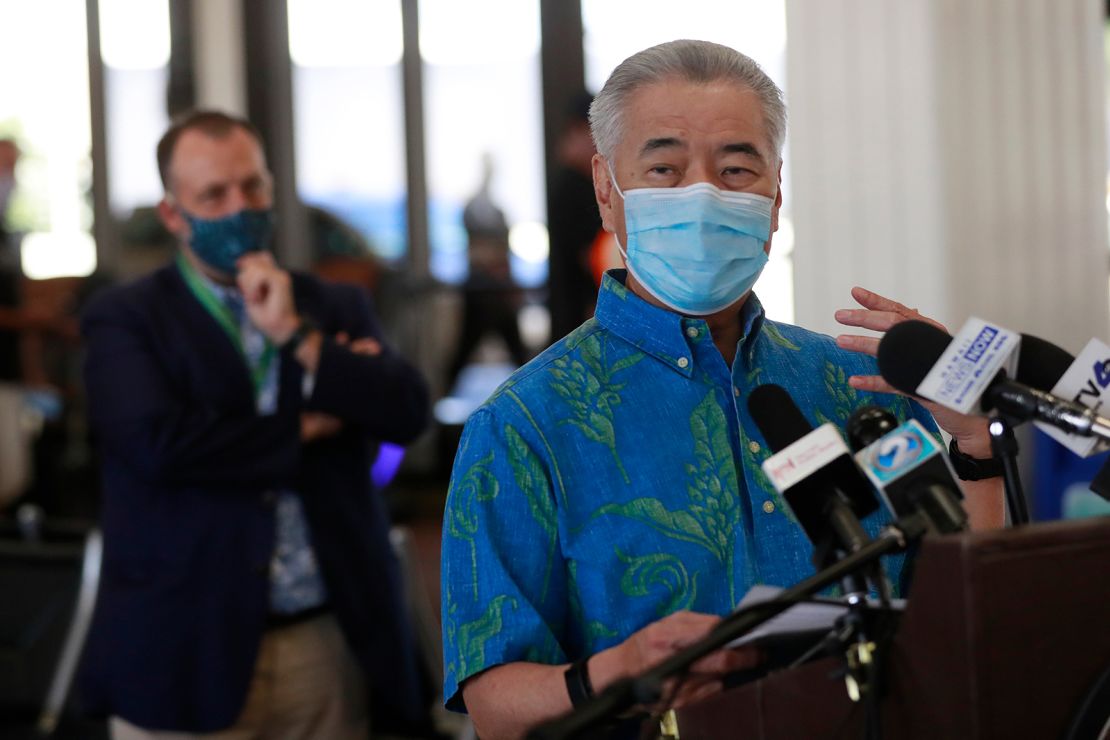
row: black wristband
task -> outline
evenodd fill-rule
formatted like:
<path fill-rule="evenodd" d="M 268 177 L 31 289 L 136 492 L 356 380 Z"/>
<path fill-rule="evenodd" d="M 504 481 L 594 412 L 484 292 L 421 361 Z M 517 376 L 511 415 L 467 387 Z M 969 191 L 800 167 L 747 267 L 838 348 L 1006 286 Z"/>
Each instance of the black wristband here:
<path fill-rule="evenodd" d="M 306 338 L 310 334 L 317 329 L 317 325 L 310 318 L 302 316 L 297 327 L 287 340 L 280 345 L 279 351 L 284 352 L 295 351 Z"/>
<path fill-rule="evenodd" d="M 949 446 L 949 457 L 953 468 L 960 479 L 966 481 L 975 481 L 998 477 L 1004 475 L 1003 463 L 1001 459 L 994 457 L 983 459 L 971 457 L 959 450 L 955 438 L 951 439 Z"/>
<path fill-rule="evenodd" d="M 576 708 L 593 699 L 595 695 L 588 673 L 587 662 L 589 658 L 585 657 L 571 664 L 565 672 L 565 680 L 568 693 L 572 706 Z"/>

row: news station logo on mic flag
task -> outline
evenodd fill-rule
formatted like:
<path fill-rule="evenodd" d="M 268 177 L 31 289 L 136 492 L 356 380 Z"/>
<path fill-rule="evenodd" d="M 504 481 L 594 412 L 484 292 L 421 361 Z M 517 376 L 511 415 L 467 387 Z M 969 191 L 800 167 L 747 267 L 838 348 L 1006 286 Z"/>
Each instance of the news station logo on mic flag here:
<path fill-rule="evenodd" d="M 1105 414 L 1104 405 L 1110 394 L 1110 347 L 1097 339 L 1092 339 L 1051 390 L 1053 395 L 1072 400 L 1099 414 Z M 1088 457 L 1110 449 L 1105 442 L 1096 437 L 1083 437 L 1070 434 L 1037 420 L 1034 425 L 1080 457 Z"/>
<path fill-rule="evenodd" d="M 930 434 L 915 419 L 901 425 L 858 453 L 855 457 L 870 480 L 880 489 L 890 482 L 915 468 L 925 460 L 941 451 L 934 437 Z"/>
<path fill-rule="evenodd" d="M 984 391 L 1000 370 L 1006 370 L 1011 377 L 1016 369 L 1016 360 L 1020 342 L 1019 334 L 973 316 L 953 338 L 943 356 L 930 370 L 916 390 L 919 395 L 965 414 L 972 413 L 977 406 Z"/>
<path fill-rule="evenodd" d="M 784 492 L 842 455 L 850 456 L 850 451 L 835 427 L 830 424 L 824 424 L 790 445 L 765 460 L 761 467 L 768 478 L 780 493 Z"/>

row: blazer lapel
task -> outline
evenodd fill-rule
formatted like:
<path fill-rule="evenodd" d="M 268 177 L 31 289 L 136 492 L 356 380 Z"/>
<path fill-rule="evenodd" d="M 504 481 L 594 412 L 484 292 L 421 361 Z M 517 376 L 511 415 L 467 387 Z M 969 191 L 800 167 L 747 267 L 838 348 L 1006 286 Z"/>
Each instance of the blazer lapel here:
<path fill-rule="evenodd" d="M 186 339 L 199 354 L 198 372 L 205 375 L 205 381 L 225 390 L 220 396 L 242 402 L 252 407 L 255 403 L 255 391 L 245 359 L 239 349 L 225 331 L 194 296 L 175 265 L 171 264 L 168 268 L 170 275 L 171 296 L 180 309 L 179 314 Z"/>

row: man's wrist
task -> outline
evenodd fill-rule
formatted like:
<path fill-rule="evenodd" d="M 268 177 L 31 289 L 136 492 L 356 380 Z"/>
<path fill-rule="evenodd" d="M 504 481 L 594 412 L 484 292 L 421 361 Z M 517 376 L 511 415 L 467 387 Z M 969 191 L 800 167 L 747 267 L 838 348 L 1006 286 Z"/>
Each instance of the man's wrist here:
<path fill-rule="evenodd" d="M 280 348 L 285 345 L 300 326 L 302 318 L 299 314 L 292 314 L 285 317 L 272 328 L 268 329 L 259 325 L 259 327 L 271 342 L 276 346 Z"/>
<path fill-rule="evenodd" d="M 601 651 L 590 656 L 587 668 L 591 685 L 596 693 L 601 693 L 613 683 L 630 674 L 625 668 L 625 659 L 622 653 L 623 643 Z"/>
<path fill-rule="evenodd" d="M 273 338 L 278 350 L 284 352 L 295 352 L 300 345 L 318 328 L 312 320 L 303 316 L 299 316 L 288 330 L 284 330 Z"/>
<path fill-rule="evenodd" d="M 964 451 L 954 436 L 949 444 L 949 458 L 953 468 L 960 479 L 966 481 L 978 481 L 1002 476 L 1004 472 L 1001 459 L 994 457 L 989 453 L 982 457 Z"/>
<path fill-rule="evenodd" d="M 952 442 L 953 445 L 957 445 L 960 452 L 969 457 L 977 459 L 988 459 L 993 457 L 993 452 L 988 432 L 984 434 L 966 438 L 958 438 L 953 435 Z"/>
<path fill-rule="evenodd" d="M 571 664 L 564 673 L 564 677 L 567 690 L 572 706 L 577 708 L 587 703 L 595 697 L 595 692 L 590 679 L 588 667 L 589 657 L 585 657 Z"/>

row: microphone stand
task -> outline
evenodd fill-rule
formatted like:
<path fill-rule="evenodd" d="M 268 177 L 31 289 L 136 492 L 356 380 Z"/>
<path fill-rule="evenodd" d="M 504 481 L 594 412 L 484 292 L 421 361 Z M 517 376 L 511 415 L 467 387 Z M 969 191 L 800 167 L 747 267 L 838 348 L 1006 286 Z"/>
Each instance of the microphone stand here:
<path fill-rule="evenodd" d="M 819 571 L 837 560 L 837 553 L 849 554 L 858 550 L 871 540 L 847 500 L 838 490 L 827 500 L 823 513 L 830 528 L 822 538 L 815 543 L 813 561 L 815 568 Z M 850 604 L 854 604 L 853 595 L 859 595 L 860 599 L 865 598 L 868 592 L 868 584 L 874 587 L 882 606 L 888 606 L 891 598 L 890 585 L 879 562 L 875 561 L 862 575 L 855 573 L 846 578 L 842 588 Z"/>
<path fill-rule="evenodd" d="M 1025 496 L 1020 478 L 1017 462 L 1018 444 L 1013 431 L 1013 427 L 1006 415 L 997 414 L 989 420 L 988 430 L 990 435 L 992 452 L 1002 462 L 1004 477 L 1004 485 L 1011 526 L 1019 526 L 1030 522 Z"/>
<path fill-rule="evenodd" d="M 637 704 L 651 704 L 659 700 L 665 680 L 675 674 L 686 671 L 694 662 L 749 632 L 800 601 L 805 600 L 860 568 L 877 561 L 880 556 L 903 549 L 926 533 L 928 529 L 923 516 L 916 514 L 903 518 L 883 530 L 878 537 L 807 579 L 784 591 L 771 600 L 737 612 L 724 619 L 702 640 L 676 653 L 639 676 L 622 679 L 613 684 L 588 703 L 562 717 L 542 723 L 531 730 L 527 737 L 533 740 L 559 740 L 579 737 L 592 728 Z"/>

